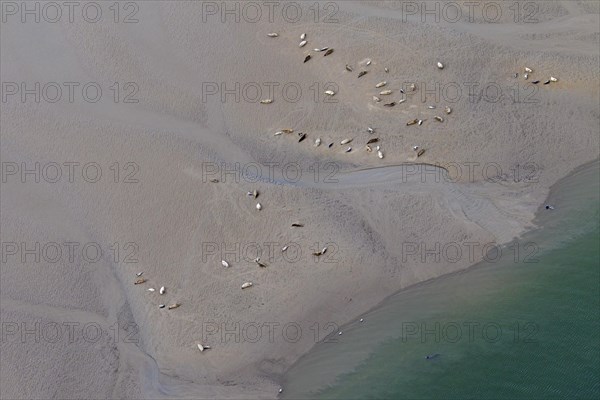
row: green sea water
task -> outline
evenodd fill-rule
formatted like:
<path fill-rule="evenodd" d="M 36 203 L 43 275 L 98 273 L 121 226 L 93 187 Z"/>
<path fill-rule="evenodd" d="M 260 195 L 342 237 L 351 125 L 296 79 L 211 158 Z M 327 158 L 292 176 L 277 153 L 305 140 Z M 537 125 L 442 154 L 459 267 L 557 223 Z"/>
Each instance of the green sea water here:
<path fill-rule="evenodd" d="M 599 163 L 595 162 L 579 169 L 553 187 L 548 202 L 555 205 L 555 211 L 540 210 L 536 222 L 541 228 L 530 232 L 504 249 L 499 261 L 483 263 L 464 272 L 445 277 L 399 292 L 375 310 L 363 316 L 364 322 L 351 323 L 337 342 L 320 343 L 285 375 L 285 398 L 352 399 L 511 399 L 600 398 L 600 236 Z"/>

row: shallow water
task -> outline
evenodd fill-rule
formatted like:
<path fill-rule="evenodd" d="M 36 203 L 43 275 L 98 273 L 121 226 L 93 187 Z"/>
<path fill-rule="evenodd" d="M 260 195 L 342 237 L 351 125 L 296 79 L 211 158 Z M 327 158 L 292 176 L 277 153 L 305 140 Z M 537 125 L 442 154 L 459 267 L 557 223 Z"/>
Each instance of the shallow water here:
<path fill-rule="evenodd" d="M 391 297 L 379 307 L 343 329 L 343 334 L 319 344 L 286 373 L 284 398 L 363 399 L 376 398 L 597 398 L 600 394 L 600 321 L 598 313 L 600 295 L 599 250 L 600 237 L 599 218 L 599 165 L 597 161 L 581 168 L 554 186 L 548 200 L 557 209 L 550 211 L 540 210 L 536 222 L 541 228 L 530 232 L 502 249 L 502 255 L 495 261 L 483 262 L 467 271 L 438 279 L 405 290 Z"/>

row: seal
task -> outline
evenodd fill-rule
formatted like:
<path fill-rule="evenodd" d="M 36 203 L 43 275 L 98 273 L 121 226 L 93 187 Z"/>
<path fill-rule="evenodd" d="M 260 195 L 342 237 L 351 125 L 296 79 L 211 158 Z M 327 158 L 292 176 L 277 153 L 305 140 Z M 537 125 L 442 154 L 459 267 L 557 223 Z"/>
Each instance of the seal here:
<path fill-rule="evenodd" d="M 352 147 L 348 147 L 345 152 L 348 153 L 352 151 Z"/>
<path fill-rule="evenodd" d="M 257 203 L 256 205 L 256 209 L 260 211 L 262 208 L 262 207 L 261 203 Z"/>
<path fill-rule="evenodd" d="M 353 70 L 353 68 L 347 64 L 346 63 L 345 68 L 346 70 L 350 72 L 354 71 Z"/>
<path fill-rule="evenodd" d="M 259 102 L 262 104 L 271 104 L 273 101 L 273 99 L 264 99 Z"/>
<path fill-rule="evenodd" d="M 307 136 L 305 133 L 301 135 L 298 141 L 298 142 L 302 142 Z"/>
<path fill-rule="evenodd" d="M 378 83 L 375 85 L 375 88 L 380 88 L 386 85 L 387 83 L 387 81 L 383 81 Z"/>
<path fill-rule="evenodd" d="M 408 126 L 413 125 L 418 123 L 418 120 L 416 119 L 414 119 L 409 121 L 405 124 Z"/>
<path fill-rule="evenodd" d="M 168 306 L 168 308 L 169 310 L 178 308 L 178 306 L 179 308 L 181 304 L 179 303 L 175 303 Z"/>
<path fill-rule="evenodd" d="M 206 345 L 203 345 L 199 343 L 198 342 L 197 346 L 200 352 L 203 352 L 204 350 L 211 349 L 211 347 Z"/>
<path fill-rule="evenodd" d="M 442 117 L 438 116 L 434 116 L 434 119 L 439 122 L 443 122 L 444 121 Z"/>
<path fill-rule="evenodd" d="M 321 142 L 321 139 L 319 138 L 317 138 L 314 143 L 315 148 L 316 147 L 320 146 Z"/>
<path fill-rule="evenodd" d="M 377 138 L 371 138 L 373 139 L 369 139 L 366 144 L 368 144 L 366 145 L 374 143 L 378 142 L 379 139 Z"/>
<path fill-rule="evenodd" d="M 306 45 L 308 43 L 306 42 L 308 41 L 304 40 L 299 43 L 299 47 L 302 47 Z"/>
<path fill-rule="evenodd" d="M 382 101 L 381 100 L 379 97 L 375 96 L 373 96 L 373 101 L 378 102 Z"/>
<path fill-rule="evenodd" d="M 423 155 L 425 151 L 425 149 L 420 149 L 417 154 L 417 157 L 419 157 Z"/>
<path fill-rule="evenodd" d="M 222 266 L 228 268 L 230 266 L 228 262 L 224 260 L 221 261 Z"/>
<path fill-rule="evenodd" d="M 300 35 L 300 39 L 303 40 L 306 38 L 306 33 L 303 33 Z"/>
<path fill-rule="evenodd" d="M 254 261 L 258 266 L 262 268 L 266 268 L 268 266 L 260 261 L 260 257 L 257 257 Z"/>
<path fill-rule="evenodd" d="M 311 59 L 311 55 L 310 54 L 306 56 L 303 62 L 304 63 L 305 63 Z"/>
<path fill-rule="evenodd" d="M 274 33 L 268 33 L 267 36 L 270 37 L 276 37 L 280 36 L 278 34 L 273 32 Z"/>
<path fill-rule="evenodd" d="M 378 94 L 383 95 L 390 95 L 392 92 L 392 90 L 385 90 L 383 91 L 382 91 Z"/>
<path fill-rule="evenodd" d="M 242 284 L 241 289 L 245 289 L 250 287 L 254 285 L 253 284 L 252 282 L 246 282 Z"/>
<path fill-rule="evenodd" d="M 147 280 L 144 278 L 141 278 L 137 279 L 134 283 L 134 285 L 137 285 L 145 283 Z"/>
<path fill-rule="evenodd" d="M 444 66 L 441 62 L 437 62 L 437 66 L 439 69 L 443 69 L 444 67 Z"/>
<path fill-rule="evenodd" d="M 389 103 L 383 105 L 386 107 L 394 107 L 396 104 L 396 102 L 393 102 Z"/>
<path fill-rule="evenodd" d="M 163 295 L 166 291 L 166 289 L 163 285 L 159 290 L 159 294 Z"/>
<path fill-rule="evenodd" d="M 334 51 L 334 49 L 328 49 L 324 54 L 324 56 L 327 56 L 333 53 Z"/>
<path fill-rule="evenodd" d="M 348 143 L 352 142 L 353 139 L 352 138 L 348 138 L 343 140 L 339 143 L 342 145 L 348 144 Z"/>
<path fill-rule="evenodd" d="M 316 252 L 313 252 L 313 255 L 316 256 L 320 256 L 326 253 L 327 249 L 327 247 L 325 247 L 321 250 Z"/>
<path fill-rule="evenodd" d="M 334 91 L 330 90 L 326 90 L 324 93 L 330 96 L 334 96 L 336 93 Z"/>
<path fill-rule="evenodd" d="M 358 78 L 359 78 L 365 75 L 366 73 L 367 75 L 367 71 L 361 71 L 360 73 L 359 71 Z"/>
<path fill-rule="evenodd" d="M 383 152 L 380 150 L 379 149 L 378 153 L 377 153 L 379 158 L 382 159 L 384 158 Z"/>

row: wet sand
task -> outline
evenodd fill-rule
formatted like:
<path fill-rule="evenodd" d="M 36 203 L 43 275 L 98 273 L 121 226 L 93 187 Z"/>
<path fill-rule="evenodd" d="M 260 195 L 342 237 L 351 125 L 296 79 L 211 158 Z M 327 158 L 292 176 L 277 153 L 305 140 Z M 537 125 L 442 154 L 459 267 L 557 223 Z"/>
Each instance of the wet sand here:
<path fill-rule="evenodd" d="M 505 243 L 534 225 L 532 220 L 552 184 L 578 166 L 598 157 L 598 6 L 594 3 L 539 3 L 538 23 L 516 24 L 507 16 L 492 27 L 484 21 L 421 22 L 418 16 L 407 16 L 391 2 L 339 2 L 335 23 L 316 22 L 306 4 L 301 21 L 291 24 L 282 19 L 222 23 L 219 17 L 205 15 L 198 3 L 140 2 L 135 24 L 113 23 L 109 9 L 101 22 L 21 23 L 10 18 L 1 28 L 1 82 L 57 83 L 64 88 L 61 101 L 49 102 L 52 92 L 42 93 L 40 103 L 19 94 L 8 96 L 0 115 L 3 174 L 16 165 L 19 171 L 2 182 L 1 203 L 2 242 L 19 246 L 14 256 L 4 246 L 1 270 L 2 349 L 1 395 L 8 398 L 176 398 L 276 398 L 280 376 L 326 334 L 403 288 L 468 267 L 481 259 L 483 252 L 451 262 L 406 253 L 409 244 Z M 49 254 L 22 257 L 23 247 L 68 242 L 93 243 L 103 251 L 98 261 L 78 252 L 69 261 L 66 250 L 55 262 Z M 406 102 L 390 108 L 372 102 L 376 83 L 385 80 L 396 102 L 405 83 L 417 83 Z M 295 103 L 276 89 L 273 104 L 261 105 L 256 99 L 269 97 L 268 82 L 303 90 Z M 51 339 L 51 324 L 75 324 L 74 338 Z M 103 89 L 99 102 L 86 101 L 80 89 L 91 81 Z M 525 65 L 535 69 L 528 81 L 556 76 L 560 81 L 534 87 L 522 78 Z M 378 136 L 385 159 L 363 149 L 372 136 Z M 431 95 L 435 87 L 461 87 L 462 95 L 456 101 L 449 94 Z M 222 163 L 239 171 L 261 170 L 260 179 L 225 173 Z M 441 169 L 410 168 L 416 162 L 445 167 L 454 178 L 441 180 Z M 39 183 L 31 175 L 19 176 L 23 165 L 31 169 L 40 162 Z M 327 82 L 336 86 L 335 103 L 324 102 Z M 69 103 L 64 82 L 80 82 Z M 54 183 L 51 163 L 62 165 L 63 177 Z M 258 247 L 268 267 L 260 268 L 252 261 Z M 501 88 L 501 99 L 480 91 L 482 87 Z M 433 120 L 448 104 L 452 109 L 441 124 Z M 324 58 L 313 47 L 334 47 L 334 53 Z M 158 309 L 158 304 L 182 303 L 177 310 Z M 149 282 L 133 286 L 138 270 Z M 71 162 L 76 173 L 68 180 L 65 164 Z M 422 126 L 405 126 L 413 118 L 426 120 Z M 308 33 L 308 45 L 298 48 L 302 32 Z M 412 145 L 427 149 L 417 161 Z M 326 245 L 329 252 L 318 258 L 311 254 Z M 195 346 L 200 341 L 213 349 L 200 353 Z M 351 153 L 339 142 L 353 137 Z M 261 193 L 256 201 L 245 194 L 255 188 Z M 41 331 L 21 336 L 37 322 Z M 296 133 L 272 136 L 286 126 Z M 480 88 L 469 97 L 467 82 Z M 305 132 L 309 137 L 300 144 L 296 132 Z M 163 296 L 146 288 L 168 288 Z M 250 90 L 257 85 L 263 90 L 257 98 Z M 232 267 L 223 269 L 220 259 L 227 259 Z M 237 93 L 222 96 L 222 86 Z M 370 72 L 359 79 L 356 74 L 363 69 Z M 240 290 L 246 280 L 255 286 Z M 86 163 L 98 164 L 81 173 Z M 314 58 L 301 62 L 309 51 Z M 324 144 L 312 146 L 318 136 Z M 289 227 L 298 220 L 303 228 Z"/>
<path fill-rule="evenodd" d="M 540 284 L 548 275 L 550 254 L 563 251 L 565 243 L 593 238 L 592 232 L 598 227 L 597 215 L 599 164 L 597 160 L 580 167 L 552 186 L 547 201 L 557 207 L 550 211 L 541 206 L 535 217 L 536 229 L 526 232 L 519 240 L 502 247 L 501 255 L 492 261 L 484 261 L 465 270 L 415 285 L 392 295 L 372 310 L 355 318 L 341 328 L 343 336 L 331 335 L 318 344 L 287 371 L 282 380 L 285 390 L 282 398 L 352 398 L 383 397 L 378 390 L 390 398 L 401 392 L 413 390 L 415 386 L 434 388 L 435 396 L 455 390 L 464 396 L 495 384 L 504 388 L 503 398 L 509 391 L 507 387 L 524 386 L 530 397 L 538 395 L 548 387 L 539 376 L 552 371 L 553 367 L 540 371 L 522 358 L 516 363 L 509 354 L 532 349 L 515 347 L 514 327 L 503 325 L 504 347 L 499 349 L 497 342 L 482 340 L 483 334 L 476 327 L 468 334 L 467 324 L 498 322 L 501 317 L 510 321 L 535 321 L 539 329 L 547 334 L 537 340 L 545 349 L 535 348 L 534 353 L 543 354 L 543 364 L 558 365 L 547 361 L 548 354 L 559 359 L 574 352 L 561 350 L 554 341 L 564 342 L 564 336 L 548 327 L 557 325 L 554 313 L 558 307 L 548 307 L 545 315 L 539 312 L 539 304 L 549 301 L 565 302 L 562 296 L 546 294 L 556 289 L 568 293 L 577 290 L 593 299 L 595 293 L 573 288 L 556 287 L 557 282 Z M 468 373 L 456 374 L 457 368 L 472 369 L 473 359 L 489 365 L 490 372 L 475 371 L 479 378 L 474 381 Z M 426 355 L 439 353 L 445 365 L 435 372 L 422 363 Z M 462 375 L 470 384 L 453 384 L 431 377 L 449 371 L 456 376 Z M 520 376 L 517 384 L 514 379 L 499 379 L 496 372 L 503 363 L 511 365 L 509 370 Z M 569 338 L 571 346 L 587 355 L 591 351 L 584 346 L 573 346 L 577 339 Z M 569 371 L 569 378 L 586 380 L 583 373 Z M 373 359 L 386 353 L 387 365 Z M 572 367 L 587 371 L 593 363 L 583 366 L 578 363 Z M 586 258 L 579 254 L 567 254 L 565 259 Z M 455 356 L 464 350 L 470 361 Z M 488 351 L 501 357 L 501 361 L 493 360 Z M 538 297 L 540 302 L 533 307 L 531 297 Z M 593 310 L 592 303 L 584 302 L 587 310 Z M 570 330 L 574 321 L 570 320 L 559 328 L 567 325 Z M 563 377 L 566 369 L 556 367 L 560 373 Z M 359 371 L 369 371 L 369 376 L 362 376 Z M 485 391 L 479 391 L 476 397 L 482 397 Z M 536 371 L 536 378 L 526 371 Z M 553 274 L 561 280 L 561 272 Z M 590 332 L 580 334 L 587 339 Z M 507 301 L 513 304 L 501 307 Z M 345 389 L 345 395 L 336 390 Z M 537 358 L 528 352 L 530 359 Z M 580 268 L 579 274 L 587 276 Z M 411 397 L 421 397 L 411 392 Z"/>

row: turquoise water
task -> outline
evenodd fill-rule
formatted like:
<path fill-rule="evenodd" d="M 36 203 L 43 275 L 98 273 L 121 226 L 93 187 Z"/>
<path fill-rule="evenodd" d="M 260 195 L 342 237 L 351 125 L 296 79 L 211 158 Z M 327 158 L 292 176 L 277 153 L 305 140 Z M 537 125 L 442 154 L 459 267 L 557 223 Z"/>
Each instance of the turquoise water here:
<path fill-rule="evenodd" d="M 541 210 L 536 222 L 543 227 L 525 235 L 510 248 L 506 248 L 499 262 L 482 264 L 462 273 L 446 277 L 402 291 L 365 316 L 365 323 L 354 322 L 344 330 L 343 342 L 320 344 L 287 373 L 284 382 L 286 389 L 285 398 L 351 399 L 497 398 L 600 398 L 600 207 L 598 162 L 579 170 L 553 187 L 549 200 L 557 208 L 552 211 Z M 521 250 L 516 258 L 515 245 Z M 436 355 L 428 360 L 425 355 Z"/>

